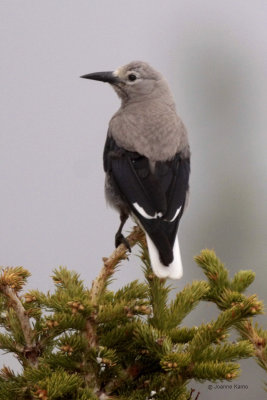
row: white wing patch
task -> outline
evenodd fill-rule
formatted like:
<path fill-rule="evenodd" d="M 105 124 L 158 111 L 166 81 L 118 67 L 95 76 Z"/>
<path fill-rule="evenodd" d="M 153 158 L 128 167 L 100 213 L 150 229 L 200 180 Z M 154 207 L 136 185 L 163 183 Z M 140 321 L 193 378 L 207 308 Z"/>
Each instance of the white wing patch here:
<path fill-rule="evenodd" d="M 133 204 L 133 205 L 140 215 L 142 215 L 144 218 L 149 219 L 155 219 L 159 217 L 162 217 L 163 214 L 161 212 L 157 213 L 156 213 L 153 215 L 152 216 L 146 213 L 146 211 L 136 202 L 134 203 Z"/>
<path fill-rule="evenodd" d="M 147 219 L 153 219 L 160 218 L 163 216 L 162 212 L 155 213 L 154 215 L 149 215 L 136 201 L 133 205 L 140 215 Z M 182 206 L 180 206 L 176 211 L 174 217 L 170 220 L 167 222 L 172 222 L 176 219 L 179 214 L 181 210 Z"/>
<path fill-rule="evenodd" d="M 177 217 L 179 214 L 182 207 L 181 205 L 177 210 L 174 216 L 169 222 L 173 222 Z"/>

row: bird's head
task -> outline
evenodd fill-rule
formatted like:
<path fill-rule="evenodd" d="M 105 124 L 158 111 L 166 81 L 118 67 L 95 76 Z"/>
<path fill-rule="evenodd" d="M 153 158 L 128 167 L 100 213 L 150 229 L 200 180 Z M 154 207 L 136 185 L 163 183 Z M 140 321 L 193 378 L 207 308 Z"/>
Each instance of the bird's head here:
<path fill-rule="evenodd" d="M 143 98 L 152 97 L 167 89 L 167 85 L 162 75 L 145 62 L 138 61 L 134 61 L 124 66 L 120 67 L 114 71 L 91 73 L 80 77 L 83 78 L 106 82 L 112 85 L 112 86 L 119 96 L 124 101 L 139 101 Z"/>

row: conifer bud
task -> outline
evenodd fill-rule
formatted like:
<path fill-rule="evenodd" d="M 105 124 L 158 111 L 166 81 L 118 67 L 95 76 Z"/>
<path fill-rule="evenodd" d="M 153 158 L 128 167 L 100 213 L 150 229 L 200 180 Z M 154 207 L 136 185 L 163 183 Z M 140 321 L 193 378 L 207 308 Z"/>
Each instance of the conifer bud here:
<path fill-rule="evenodd" d="M 71 308 L 72 313 L 75 314 L 79 311 L 83 311 L 85 307 L 84 307 L 83 303 L 82 305 L 79 301 L 69 301 L 68 303 L 67 301 L 67 306 L 68 304 Z"/>
<path fill-rule="evenodd" d="M 63 281 L 58 279 L 53 279 L 55 284 L 59 284 L 58 285 L 63 283 Z"/>
<path fill-rule="evenodd" d="M 226 379 L 229 379 L 227 380 L 232 379 L 236 378 L 237 374 L 235 373 L 227 373 L 226 375 Z"/>
<path fill-rule="evenodd" d="M 164 342 L 165 338 L 166 337 L 161 337 L 157 339 L 156 342 L 158 344 L 162 346 Z"/>
<path fill-rule="evenodd" d="M 125 315 L 129 318 L 131 318 L 135 315 L 131 312 L 129 312 Z"/>
<path fill-rule="evenodd" d="M 44 400 L 48 400 L 47 391 L 44 389 L 38 389 L 35 393 L 35 397 L 36 395 L 39 399 Z"/>
<path fill-rule="evenodd" d="M 53 321 L 52 320 L 48 320 L 46 323 L 46 325 L 50 328 L 54 327 L 53 326 Z"/>
<path fill-rule="evenodd" d="M 69 345 L 64 345 L 60 347 L 60 351 L 61 350 L 69 355 L 72 355 L 73 351 L 73 348 Z"/>
<path fill-rule="evenodd" d="M 266 343 L 264 339 L 264 338 L 259 337 L 256 342 L 256 345 L 260 347 L 260 346 L 265 347 Z"/>
<path fill-rule="evenodd" d="M 34 301 L 36 301 L 36 297 L 29 294 L 26 294 L 25 297 L 25 301 L 26 303 L 30 303 Z"/>
<path fill-rule="evenodd" d="M 59 322 L 58 321 L 49 319 L 49 320 L 46 321 L 46 326 L 49 328 L 53 328 L 59 326 Z"/>
<path fill-rule="evenodd" d="M 146 355 L 144 354 L 149 354 L 149 350 L 145 349 L 142 349 L 140 353 Z"/>
<path fill-rule="evenodd" d="M 107 358 L 103 358 L 102 361 L 103 365 L 104 364 L 106 365 L 104 366 L 111 367 L 116 365 L 116 362 L 111 362 L 113 361 Z"/>

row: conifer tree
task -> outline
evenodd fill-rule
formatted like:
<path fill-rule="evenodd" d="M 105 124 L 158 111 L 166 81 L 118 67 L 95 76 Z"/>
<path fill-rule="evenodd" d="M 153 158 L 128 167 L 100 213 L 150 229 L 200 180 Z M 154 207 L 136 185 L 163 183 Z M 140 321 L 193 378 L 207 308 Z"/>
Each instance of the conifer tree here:
<path fill-rule="evenodd" d="M 191 379 L 202 381 L 232 380 L 240 374 L 239 359 L 254 356 L 262 367 L 266 369 L 266 331 L 252 324 L 251 318 L 262 312 L 263 306 L 256 296 L 247 296 L 243 293 L 255 278 L 252 271 L 239 271 L 232 280 L 228 276 L 228 272 L 213 251 L 205 250 L 195 259 L 207 276 L 207 281 L 194 281 L 189 284 L 170 301 L 169 294 L 172 289 L 165 281 L 156 277 L 151 269 L 145 241 L 142 231 L 137 226 L 127 238 L 132 248 L 138 242 L 140 249 L 140 258 L 144 272 L 144 282 L 133 281 L 115 292 L 110 290 L 109 283 L 117 267 L 127 256 L 127 249 L 121 244 L 109 258 L 105 258 L 103 267 L 91 288 L 87 288 L 76 272 L 60 267 L 53 272 L 54 291 L 45 293 L 35 290 L 21 293 L 30 274 L 22 267 L 2 268 L 0 278 L 0 348 L 15 355 L 22 366 L 22 373 L 15 373 L 6 365 L 0 372 L 0 400 L 31 400 L 35 399 L 50 400 L 95 400 L 99 399 L 138 400 L 201 400 L 190 384 Z M 190 328 L 183 325 L 184 319 L 201 301 L 211 301 L 218 305 L 219 315 L 215 320 Z M 235 343 L 230 341 L 228 334 L 231 329 L 238 329 L 241 338 Z"/>

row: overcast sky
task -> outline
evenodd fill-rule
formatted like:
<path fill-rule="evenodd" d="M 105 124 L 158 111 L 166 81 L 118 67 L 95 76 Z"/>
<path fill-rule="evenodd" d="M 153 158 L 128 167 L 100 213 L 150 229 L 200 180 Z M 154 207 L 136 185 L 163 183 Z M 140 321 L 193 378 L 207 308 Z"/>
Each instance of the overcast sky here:
<path fill-rule="evenodd" d="M 178 112 L 188 129 L 192 152 L 191 197 L 188 209 L 181 223 L 179 236 L 185 273 L 183 279 L 174 284 L 179 288 L 195 279 L 202 279 L 203 275 L 192 259 L 203 247 L 213 248 L 229 268 L 232 275 L 239 269 L 252 268 L 256 273 L 256 281 L 248 292 L 257 294 L 267 303 L 266 287 L 267 165 L 266 104 L 267 82 L 267 2 L 258 0 L 172 0 L 117 0 L 41 1 L 1 0 L 0 6 L 1 73 L 0 164 L 1 203 L 0 212 L 0 265 L 22 265 L 33 273 L 27 288 L 51 289 L 51 271 L 60 265 L 77 270 L 89 286 L 100 269 L 102 257 L 110 254 L 113 249 L 114 235 L 119 223 L 118 215 L 106 205 L 103 188 L 102 152 L 109 119 L 119 106 L 119 100 L 109 85 L 78 79 L 81 74 L 112 69 L 136 59 L 147 61 L 166 76 L 175 97 Z M 250 386 L 246 391 L 227 390 L 228 400 L 263 398 L 262 380 L 266 378 L 254 361 L 243 362 L 244 373 L 239 381 Z M 117 288 L 131 279 L 142 278 L 138 260 L 134 255 L 131 261 L 122 267 L 112 287 Z M 216 314 L 214 306 L 204 304 L 185 321 L 192 325 L 209 320 Z M 205 400 L 215 398 L 204 383 L 199 386 Z M 223 391 L 216 390 L 217 400 L 225 398 Z M 265 315 L 259 322 L 267 325 Z M 1 357 L 0 366 L 8 359 Z"/>

